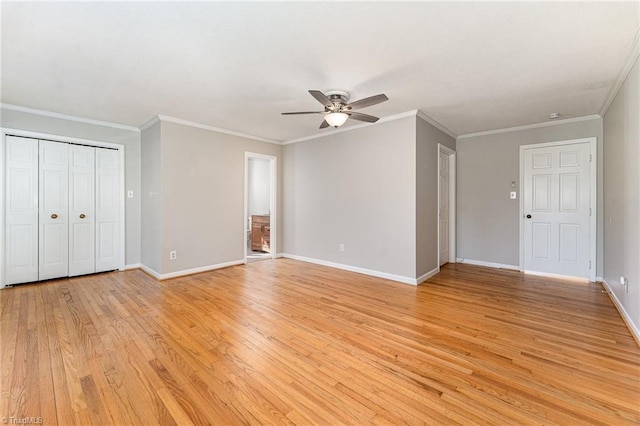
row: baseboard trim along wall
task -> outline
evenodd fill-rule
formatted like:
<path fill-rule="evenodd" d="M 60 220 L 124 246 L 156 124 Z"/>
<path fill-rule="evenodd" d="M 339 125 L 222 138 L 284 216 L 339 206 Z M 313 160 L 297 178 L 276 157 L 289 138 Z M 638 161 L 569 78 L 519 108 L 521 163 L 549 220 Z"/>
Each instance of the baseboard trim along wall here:
<path fill-rule="evenodd" d="M 161 274 L 150 268 L 142 264 L 141 263 L 140 268 L 141 270 L 149 275 L 154 278 L 159 280 L 161 275 Z"/>
<path fill-rule="evenodd" d="M 482 266 L 494 268 L 505 269 L 520 271 L 519 266 L 506 264 L 497 263 L 477 260 L 470 259 L 464 258 L 456 258 L 457 263 L 464 263 L 478 266 Z"/>
<path fill-rule="evenodd" d="M 438 273 L 440 272 L 440 268 L 438 267 L 434 269 L 417 278 L 416 283 L 416 284 L 420 284 L 425 281 L 432 277 Z"/>
<path fill-rule="evenodd" d="M 140 263 L 137 263 L 133 264 L 129 264 L 125 265 L 125 270 L 139 269 L 141 268 L 141 264 Z"/>
<path fill-rule="evenodd" d="M 603 278 L 602 284 L 611 299 L 626 325 L 635 339 L 639 346 L 640 344 L 640 330 L 634 322 L 626 311 L 609 284 Z"/>
<path fill-rule="evenodd" d="M 154 270 L 144 265 L 140 264 L 140 269 L 151 276 L 158 280 L 165 280 L 184 276 L 191 275 L 214 270 L 228 267 L 233 266 L 244 264 L 246 262 L 243 260 L 232 261 L 223 263 L 195 268 L 184 270 L 163 274 L 161 274 Z"/>
<path fill-rule="evenodd" d="M 285 253 L 280 255 L 285 258 L 311 263 L 334 268 L 362 274 L 391 280 L 410 285 L 419 285 L 418 279 L 377 271 L 333 262 Z"/>

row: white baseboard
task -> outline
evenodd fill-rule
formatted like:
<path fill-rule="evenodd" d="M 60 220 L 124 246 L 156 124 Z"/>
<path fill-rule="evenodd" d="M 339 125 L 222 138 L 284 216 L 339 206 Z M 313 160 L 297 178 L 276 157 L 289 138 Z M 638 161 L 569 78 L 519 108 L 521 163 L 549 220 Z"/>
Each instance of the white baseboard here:
<path fill-rule="evenodd" d="M 417 284 L 421 284 L 423 282 L 427 280 L 435 275 L 440 272 L 440 267 L 438 267 L 434 269 L 417 278 Z"/>
<path fill-rule="evenodd" d="M 457 263 L 464 263 L 473 265 L 489 267 L 494 268 L 506 269 L 519 271 L 520 270 L 519 266 L 515 265 L 504 264 L 484 261 L 470 259 L 464 258 L 456 258 Z"/>
<path fill-rule="evenodd" d="M 141 264 L 140 263 L 137 263 L 133 264 L 129 264 L 125 265 L 125 270 L 137 269 L 141 268 Z"/>
<path fill-rule="evenodd" d="M 602 283 L 607 291 L 610 298 L 613 302 L 616 308 L 620 314 L 637 343 L 640 345 L 640 330 L 636 324 L 633 321 L 616 295 L 613 291 L 610 285 L 603 278 Z"/>
<path fill-rule="evenodd" d="M 161 274 L 154 270 L 142 264 L 140 264 L 140 269 L 144 272 L 153 277 L 159 280 L 161 276 Z"/>
<path fill-rule="evenodd" d="M 169 273 L 161 274 L 156 271 L 141 264 L 140 269 L 147 273 L 158 280 L 163 280 L 185 276 L 205 272 L 237 265 L 243 264 L 246 262 L 243 260 L 237 260 L 228 262 L 200 267 L 184 270 Z"/>
<path fill-rule="evenodd" d="M 412 285 L 417 285 L 418 281 L 417 279 L 384 272 L 367 269 L 333 262 L 285 253 L 281 253 L 281 257 L 320 265 L 348 271 L 386 279 Z"/>

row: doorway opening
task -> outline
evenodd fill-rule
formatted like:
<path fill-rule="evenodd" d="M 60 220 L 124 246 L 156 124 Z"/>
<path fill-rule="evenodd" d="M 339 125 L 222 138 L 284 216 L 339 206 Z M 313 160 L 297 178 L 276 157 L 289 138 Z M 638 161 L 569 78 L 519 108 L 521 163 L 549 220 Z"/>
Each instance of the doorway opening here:
<path fill-rule="evenodd" d="M 438 265 L 439 267 L 449 262 L 455 263 L 456 259 L 456 225 L 455 221 L 456 215 L 456 184 L 455 180 L 456 172 L 456 152 L 441 144 L 438 144 Z"/>
<path fill-rule="evenodd" d="M 272 258 L 276 258 L 276 208 L 275 204 L 276 196 L 276 157 L 261 154 L 245 152 L 245 181 L 243 242 L 245 263 Z"/>

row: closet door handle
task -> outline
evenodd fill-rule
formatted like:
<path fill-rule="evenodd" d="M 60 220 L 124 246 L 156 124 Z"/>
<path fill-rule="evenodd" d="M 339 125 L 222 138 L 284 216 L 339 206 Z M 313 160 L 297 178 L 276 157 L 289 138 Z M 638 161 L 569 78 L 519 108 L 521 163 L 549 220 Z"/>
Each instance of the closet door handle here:
<path fill-rule="evenodd" d="M 59 216 L 58 215 L 54 213 L 54 214 L 51 215 L 52 220 L 53 219 L 55 219 Z"/>
<path fill-rule="evenodd" d="M 86 217 L 85 214 L 81 214 L 79 215 L 80 219 L 84 219 Z"/>

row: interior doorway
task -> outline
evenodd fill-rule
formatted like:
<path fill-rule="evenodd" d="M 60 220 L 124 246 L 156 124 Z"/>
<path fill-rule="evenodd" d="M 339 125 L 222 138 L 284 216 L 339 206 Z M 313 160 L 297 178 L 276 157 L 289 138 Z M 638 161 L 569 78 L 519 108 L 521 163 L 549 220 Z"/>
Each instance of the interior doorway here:
<path fill-rule="evenodd" d="M 455 242 L 456 242 L 455 224 L 456 210 L 455 204 L 456 194 L 455 190 L 456 186 L 455 182 L 456 168 L 456 156 L 454 151 L 443 145 L 439 144 L 438 147 L 438 267 L 450 262 L 455 262 L 456 256 Z"/>
<path fill-rule="evenodd" d="M 276 256 L 276 208 L 275 204 L 276 180 L 276 157 L 261 154 L 245 152 L 245 169 L 244 226 L 243 238 L 245 263 L 272 258 Z"/>

